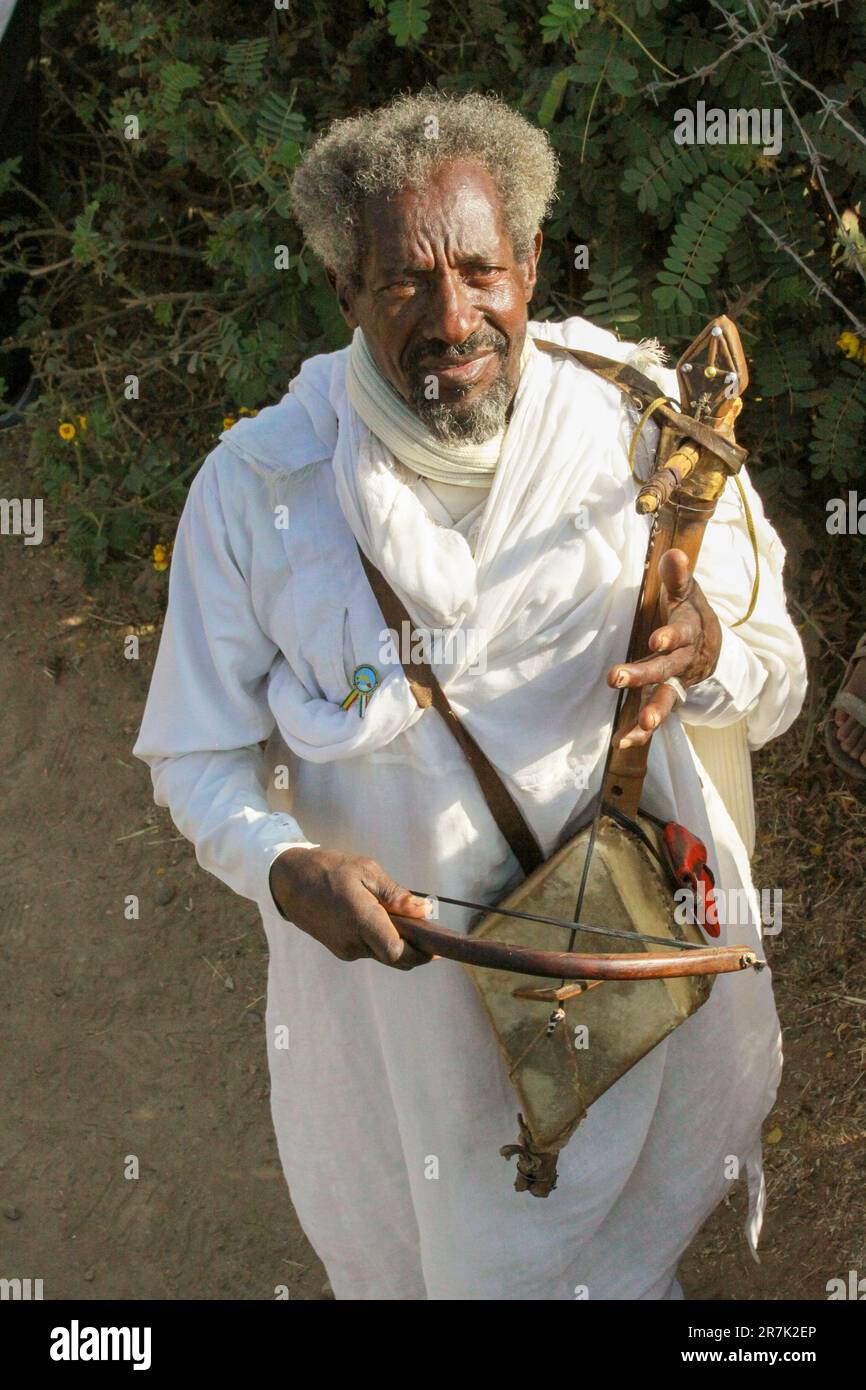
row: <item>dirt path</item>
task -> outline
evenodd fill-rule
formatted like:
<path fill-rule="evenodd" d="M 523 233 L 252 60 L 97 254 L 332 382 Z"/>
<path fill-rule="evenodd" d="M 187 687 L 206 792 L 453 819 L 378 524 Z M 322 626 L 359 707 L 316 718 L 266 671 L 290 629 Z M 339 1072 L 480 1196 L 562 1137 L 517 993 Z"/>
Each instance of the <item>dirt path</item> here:
<path fill-rule="evenodd" d="M 266 948 L 256 909 L 200 870 L 166 813 L 153 807 L 147 770 L 130 757 L 155 649 L 155 635 L 144 636 L 139 662 L 124 659 L 122 635 L 148 597 L 139 596 L 129 613 L 111 592 L 90 600 L 59 545 L 25 546 L 19 537 L 0 537 L 0 749 L 6 790 L 0 808 L 1 1000 L 6 1064 L 0 1077 L 0 1275 L 44 1279 L 45 1298 L 272 1298 L 278 1284 L 302 1301 L 319 1297 L 324 1275 L 290 1208 L 271 1131 L 263 1025 Z M 863 795 L 828 770 L 814 729 L 823 704 L 817 691 L 811 713 L 758 763 L 762 856 L 759 881 L 785 886 L 784 932 L 771 946 L 788 1056 L 782 1100 L 768 1126 L 769 1209 L 758 1267 L 740 1237 L 742 1197 L 717 1212 L 693 1245 L 681 1274 L 688 1298 L 824 1298 L 827 1280 L 857 1267 L 866 1276 L 866 1204 L 863 1199 L 866 1122 L 866 939 L 859 902 L 866 831 Z M 829 617 L 815 610 L 823 632 L 832 621 L 840 659 L 847 640 L 827 567 Z M 20 496 L 23 488 L 7 465 L 1 495 Z M 130 893 L 141 900 L 138 920 L 124 915 Z M 834 685 L 837 665 L 818 647 Z"/>
<path fill-rule="evenodd" d="M 287 1284 L 292 1298 L 317 1298 L 324 1278 L 290 1207 L 270 1125 L 263 1020 L 267 952 L 257 910 L 201 870 L 166 814 L 152 805 L 147 769 L 131 757 L 156 639 L 142 641 L 140 662 L 123 658 L 121 617 L 100 621 L 101 606 L 84 600 L 76 571 L 49 546 L 26 546 L 15 536 L 0 539 L 0 750 L 6 790 L 0 808 L 0 859 L 3 968 L 0 985 L 5 1061 L 0 1082 L 0 1248 L 3 1274 L 44 1279 L 45 1298 L 273 1298 L 276 1285 Z M 140 897 L 139 920 L 124 917 L 128 894 Z M 138 1179 L 124 1177 L 131 1154 L 140 1162 Z"/>

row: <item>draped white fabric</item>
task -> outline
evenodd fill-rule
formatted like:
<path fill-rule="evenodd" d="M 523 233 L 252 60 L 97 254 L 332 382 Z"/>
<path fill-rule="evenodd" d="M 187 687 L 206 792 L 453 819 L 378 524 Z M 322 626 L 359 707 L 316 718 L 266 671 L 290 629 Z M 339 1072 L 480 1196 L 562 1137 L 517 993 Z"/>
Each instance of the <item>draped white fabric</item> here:
<path fill-rule="evenodd" d="M 498 1147 L 516 1138 L 516 1101 L 470 981 L 458 965 L 441 961 L 405 976 L 370 962 L 343 965 L 279 917 L 270 898 L 266 874 L 275 854 L 297 842 L 374 855 L 398 880 L 418 890 L 492 902 L 518 872 L 471 774 L 435 711 L 419 712 L 399 667 L 382 665 L 382 619 L 361 569 L 354 538 L 389 579 L 418 623 L 452 641 L 449 660 L 436 667 L 454 707 L 504 776 L 547 854 L 585 813 L 598 787 L 614 697 L 603 676 L 625 653 L 647 534 L 635 512 L 626 446 L 633 425 L 616 390 L 572 363 L 533 351 L 522 374 L 498 469 L 473 541 L 430 518 L 407 472 L 359 419 L 346 395 L 346 350 L 308 360 L 281 403 L 228 430 L 192 485 L 175 544 L 167 618 L 136 753 L 151 766 L 155 796 L 193 843 L 202 865 L 260 906 L 270 948 L 267 1024 L 274 1124 L 295 1207 L 341 1298 L 570 1298 L 659 1298 L 669 1295 L 677 1260 L 699 1224 L 730 1187 L 731 1155 L 750 1176 L 752 1239 L 760 1226 L 760 1125 L 775 1095 L 781 1050 L 768 973 L 719 980 L 707 1005 L 596 1103 L 560 1159 L 560 1186 L 547 1202 L 516 1194 Z M 785 729 L 797 715 L 804 693 L 803 651 L 783 604 L 781 547 L 748 480 L 761 553 L 761 595 L 753 618 L 725 636 L 717 672 L 688 695 L 688 721 L 718 726 L 745 720 L 752 748 Z M 674 715 L 653 741 L 644 805 L 686 824 L 707 842 L 719 885 L 751 888 L 747 854 L 730 818 Z M 731 488 L 710 525 L 698 576 L 725 625 L 742 616 L 751 590 L 751 550 L 738 497 Z M 581 320 L 529 325 L 531 333 L 652 367 L 650 356 Z M 384 675 L 362 718 L 340 704 L 360 663 L 373 663 Z M 751 895 L 751 921 L 722 930 L 722 940 L 757 941 L 757 903 Z M 286 766 L 292 790 L 276 790 L 272 772 Z M 289 1026 L 289 1050 L 273 1045 L 279 1023 Z M 674 374 L 654 369 L 664 391 L 675 390 Z M 270 736 L 264 768 L 256 745 Z"/>
<path fill-rule="evenodd" d="M 424 477 L 458 486 L 471 488 L 492 483 L 506 429 L 480 444 L 446 444 L 431 434 L 395 389 L 379 372 L 361 329 L 355 328 L 346 365 L 345 383 L 348 396 L 358 416 L 398 460 Z M 524 355 L 532 349 L 528 339 L 523 351 Z"/>

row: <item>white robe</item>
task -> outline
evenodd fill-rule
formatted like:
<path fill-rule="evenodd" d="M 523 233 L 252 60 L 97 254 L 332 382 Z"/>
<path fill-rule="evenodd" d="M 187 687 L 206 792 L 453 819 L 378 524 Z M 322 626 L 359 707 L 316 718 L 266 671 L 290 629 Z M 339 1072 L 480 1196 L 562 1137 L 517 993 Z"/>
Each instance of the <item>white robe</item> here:
<path fill-rule="evenodd" d="M 484 670 L 437 668 L 454 706 L 504 776 L 548 855 L 598 791 L 613 699 L 604 673 L 624 655 L 646 539 L 646 520 L 635 516 L 626 445 L 634 424 L 615 389 L 570 362 L 535 353 L 523 376 L 471 564 L 465 537 L 436 524 L 345 399 L 345 350 L 308 360 L 283 401 L 225 432 L 192 484 L 175 542 L 167 616 L 136 753 L 151 766 L 155 797 L 194 845 L 201 865 L 259 906 L 270 949 L 266 1026 L 275 1131 L 294 1207 L 340 1299 L 657 1299 L 671 1296 L 678 1258 L 740 1169 L 750 1185 L 749 1239 L 756 1241 L 762 1210 L 760 1127 L 775 1098 L 782 1053 L 769 972 L 719 977 L 709 1002 L 593 1105 L 559 1160 L 559 1186 L 546 1201 L 513 1191 L 514 1172 L 497 1150 L 516 1138 L 516 1099 L 471 982 L 461 966 L 443 960 L 404 975 L 371 961 L 344 964 L 279 916 L 267 888 L 270 863 L 291 844 L 315 844 L 372 856 L 407 888 L 490 902 L 520 874 L 458 749 L 435 711 L 419 712 L 398 666 L 389 671 L 362 719 L 340 707 L 356 664 L 376 661 L 383 624 L 358 561 L 352 527 L 421 623 L 476 626 L 486 635 Z M 715 676 L 689 692 L 688 721 L 720 726 L 744 719 L 752 748 L 785 730 L 799 712 L 806 684 L 802 648 L 784 605 L 781 546 L 746 478 L 761 554 L 760 601 L 750 622 L 730 631 L 749 603 L 753 558 L 739 498 L 730 484 L 706 533 L 698 577 L 724 624 L 723 648 Z M 707 844 L 719 887 L 751 886 L 746 849 L 674 714 L 653 739 L 643 806 L 685 824 Z M 621 358 L 635 348 L 579 319 L 530 325 L 530 333 Z M 761 928 L 754 898 L 751 923 L 722 929 L 721 938 L 757 944 Z M 443 923 L 460 930 L 469 915 L 443 909 Z M 274 789 L 274 769 L 287 768 L 290 792 Z M 676 377 L 656 371 L 669 393 Z M 289 1048 L 275 1045 L 284 1024 Z"/>

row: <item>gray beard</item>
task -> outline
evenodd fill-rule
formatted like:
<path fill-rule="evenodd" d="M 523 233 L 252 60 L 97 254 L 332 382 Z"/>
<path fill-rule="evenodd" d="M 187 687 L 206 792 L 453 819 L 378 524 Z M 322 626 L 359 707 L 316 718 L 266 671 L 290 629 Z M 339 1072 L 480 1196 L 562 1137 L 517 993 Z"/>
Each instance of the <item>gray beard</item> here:
<path fill-rule="evenodd" d="M 483 397 L 461 408 L 459 401 L 450 404 L 424 398 L 423 389 L 412 395 L 412 408 L 422 422 L 442 444 L 482 444 L 500 433 L 506 427 L 507 411 L 514 392 L 503 374 L 494 382 Z"/>

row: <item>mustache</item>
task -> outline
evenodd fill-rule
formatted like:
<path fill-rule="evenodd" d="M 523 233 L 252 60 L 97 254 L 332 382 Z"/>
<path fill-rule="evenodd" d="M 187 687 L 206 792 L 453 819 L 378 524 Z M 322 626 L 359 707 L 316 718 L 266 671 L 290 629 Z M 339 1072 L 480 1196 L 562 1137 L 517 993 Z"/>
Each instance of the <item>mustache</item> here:
<path fill-rule="evenodd" d="M 507 354 L 508 342 L 504 335 L 479 331 L 458 345 L 446 345 L 440 340 L 424 340 L 416 345 L 408 356 L 405 365 L 406 371 L 415 371 L 420 366 L 422 359 L 431 357 L 443 363 L 458 363 L 484 349 L 492 349 L 502 358 Z"/>

